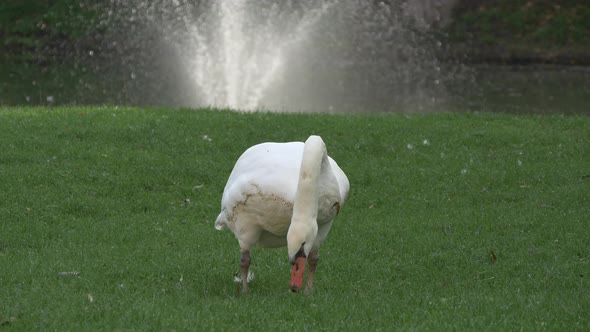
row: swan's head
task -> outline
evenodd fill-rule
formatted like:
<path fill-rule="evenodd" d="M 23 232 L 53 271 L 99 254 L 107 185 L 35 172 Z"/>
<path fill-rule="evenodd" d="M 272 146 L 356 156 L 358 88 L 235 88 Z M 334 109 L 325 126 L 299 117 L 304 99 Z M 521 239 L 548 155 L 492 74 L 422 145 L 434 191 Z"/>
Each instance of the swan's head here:
<path fill-rule="evenodd" d="M 299 291 L 302 287 L 307 256 L 308 256 L 315 242 L 317 235 L 317 223 L 314 219 L 313 222 L 304 223 L 292 221 L 287 236 L 287 243 L 289 259 L 292 266 L 291 277 L 291 291 Z"/>

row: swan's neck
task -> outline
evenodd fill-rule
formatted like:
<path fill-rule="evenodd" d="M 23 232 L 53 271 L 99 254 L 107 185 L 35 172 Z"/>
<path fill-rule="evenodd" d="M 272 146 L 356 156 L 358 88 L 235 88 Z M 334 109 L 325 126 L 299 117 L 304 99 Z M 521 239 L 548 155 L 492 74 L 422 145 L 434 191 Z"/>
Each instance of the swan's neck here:
<path fill-rule="evenodd" d="M 289 260 L 292 265 L 291 280 L 291 286 L 292 290 L 296 290 L 300 289 L 302 285 L 306 259 L 315 243 L 317 238 L 318 226 L 317 221 L 319 202 L 319 185 L 321 178 L 323 165 L 329 162 L 325 145 L 322 139 L 318 136 L 310 136 L 305 143 L 301 164 L 299 178 L 293 208 L 293 214 L 287 236 L 287 243 L 289 254 Z"/>
<path fill-rule="evenodd" d="M 305 143 L 296 193 L 294 202 L 293 211 L 292 223 L 305 223 L 316 222 L 318 212 L 319 192 L 319 184 L 322 171 L 322 166 L 324 162 L 328 162 L 326 148 L 322 139 L 318 136 L 310 136 Z"/>

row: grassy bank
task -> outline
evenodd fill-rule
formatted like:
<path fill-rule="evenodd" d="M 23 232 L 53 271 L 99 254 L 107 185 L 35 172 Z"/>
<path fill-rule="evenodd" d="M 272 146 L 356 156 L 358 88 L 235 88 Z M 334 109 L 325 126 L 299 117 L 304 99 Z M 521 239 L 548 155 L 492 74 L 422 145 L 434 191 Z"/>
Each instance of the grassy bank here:
<path fill-rule="evenodd" d="M 590 157 L 590 121 L 588 117 L 530 116 L 479 114 L 386 115 L 380 116 L 336 115 L 240 114 L 214 111 L 94 108 L 0 108 L 0 286 L 0 328 L 20 330 L 179 330 L 190 329 L 221 330 L 383 330 L 402 329 L 463 330 L 534 329 L 569 330 L 590 328 L 589 266 L 590 246 L 587 229 L 590 200 L 590 175 L 586 164 Z M 239 249 L 232 234 L 213 230 L 223 187 L 235 160 L 249 146 L 264 141 L 304 140 L 311 133 L 322 135 L 331 154 L 351 179 L 351 196 L 322 249 L 313 297 L 288 292 L 289 267 L 285 249 L 252 251 L 255 277 L 249 297 L 239 296 L 231 278 L 238 269 Z"/>
<path fill-rule="evenodd" d="M 444 54 L 463 61 L 487 62 L 532 63 L 590 64 L 590 5 L 585 0 L 562 0 L 558 1 L 536 0 L 456 0 L 449 26 L 432 29 L 451 51 Z M 48 63 L 62 61 L 64 56 L 84 52 L 100 44 L 105 38 L 110 41 L 111 37 L 104 37 L 104 31 L 126 19 L 117 5 L 99 2 L 64 0 L 45 1 L 39 0 L 11 0 L 0 3 L 0 56 L 33 62 Z M 124 16 L 116 19 L 117 13 Z"/>
<path fill-rule="evenodd" d="M 101 9 L 100 4 L 86 1 L 56 0 L 57 1 L 23 0 L 15 1 L 9 0 L 0 3 L 0 60 L 4 57 L 36 62 L 56 61 L 53 57 L 62 58 L 64 54 L 76 52 L 76 45 L 83 44 L 89 36 L 101 32 L 99 13 Z"/>
<path fill-rule="evenodd" d="M 552 63 L 590 65 L 590 7 L 586 1 L 569 1 L 521 0 L 513 1 L 497 0 L 492 2 L 488 1 L 460 1 L 455 9 L 452 22 L 446 29 L 455 55 L 463 54 L 473 61 L 484 62 L 534 63 Z"/>

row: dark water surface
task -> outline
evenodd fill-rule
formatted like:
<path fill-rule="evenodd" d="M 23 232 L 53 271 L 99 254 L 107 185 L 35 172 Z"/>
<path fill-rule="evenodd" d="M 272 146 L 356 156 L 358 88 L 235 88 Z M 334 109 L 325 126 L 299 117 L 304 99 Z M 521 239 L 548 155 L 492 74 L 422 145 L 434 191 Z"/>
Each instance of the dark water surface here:
<path fill-rule="evenodd" d="M 355 107 L 343 111 L 350 112 L 405 112 L 466 111 L 488 112 L 581 114 L 590 115 L 590 67 L 545 65 L 512 66 L 502 65 L 480 65 L 469 68 L 473 76 L 469 79 L 451 80 L 447 82 L 443 95 L 437 90 L 435 99 L 426 91 L 423 98 L 432 98 L 427 103 L 407 101 L 402 104 L 381 100 L 373 105 L 363 105 L 353 100 L 349 103 Z M 105 66 L 98 72 L 82 65 L 70 66 L 66 64 L 44 66 L 25 63 L 12 63 L 4 60 L 0 65 L 0 105 L 12 106 L 21 105 L 38 105 L 51 106 L 74 105 L 122 105 L 176 107 L 202 107 L 185 102 L 191 99 L 175 94 L 174 84 L 182 85 L 182 82 L 174 82 L 174 75 L 165 78 L 157 77 L 151 78 L 158 84 L 147 84 L 138 80 L 139 74 L 119 68 Z M 341 110 L 332 108 L 324 111 L 337 112 Z M 399 92 L 391 91 L 393 97 Z M 400 100 L 399 96 L 391 99 Z"/>
<path fill-rule="evenodd" d="M 573 66 L 540 65 L 518 66 L 480 66 L 476 68 L 475 80 L 477 86 L 476 93 L 467 98 L 464 103 L 460 103 L 457 107 L 469 110 L 515 113 L 546 113 L 579 114 L 590 115 L 590 67 Z"/>

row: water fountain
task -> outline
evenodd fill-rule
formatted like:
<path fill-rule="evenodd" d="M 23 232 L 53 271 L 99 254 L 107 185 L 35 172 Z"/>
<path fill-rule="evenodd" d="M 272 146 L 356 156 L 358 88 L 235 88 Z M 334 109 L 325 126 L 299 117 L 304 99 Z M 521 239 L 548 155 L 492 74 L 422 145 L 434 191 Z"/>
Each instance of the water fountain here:
<path fill-rule="evenodd" d="M 330 0 L 166 0 L 142 1 L 112 0 L 104 15 L 105 25 L 112 28 L 106 39 L 120 55 L 124 80 L 123 97 L 145 102 L 198 107 L 208 106 L 249 111 L 263 109 L 280 111 L 424 111 L 449 101 L 449 81 L 470 76 L 462 66 L 445 64 L 438 59 L 444 52 L 443 44 L 427 32 L 428 28 L 404 11 L 406 1 Z"/>

